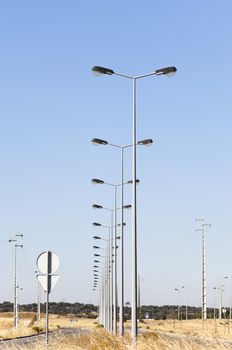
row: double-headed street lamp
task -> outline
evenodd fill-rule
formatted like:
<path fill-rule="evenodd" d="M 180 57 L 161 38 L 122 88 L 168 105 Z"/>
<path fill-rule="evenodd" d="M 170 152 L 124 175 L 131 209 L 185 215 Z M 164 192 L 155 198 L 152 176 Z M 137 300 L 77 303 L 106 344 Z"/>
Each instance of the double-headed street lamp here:
<path fill-rule="evenodd" d="M 111 212 L 111 226 L 107 226 L 96 222 L 93 223 L 93 226 L 107 228 L 109 231 L 109 281 L 108 285 L 109 289 L 108 291 L 109 309 L 109 330 L 114 332 L 115 335 L 117 331 L 117 249 L 118 247 L 116 243 L 120 237 L 117 237 L 117 232 L 116 230 L 117 226 L 124 226 L 127 224 L 123 222 L 123 225 L 119 224 L 113 226 L 113 212 L 115 212 L 120 208 L 110 209 L 106 208 L 100 205 L 93 204 L 92 208 L 99 209 L 103 209 L 107 210 Z M 113 230 L 115 227 L 115 235 L 113 240 Z M 130 208 L 130 205 L 126 205 L 125 208 Z M 99 237 L 94 235 L 95 239 L 99 239 Z M 114 279 L 113 276 L 113 269 L 114 271 Z M 114 249 L 114 254 L 112 253 Z M 114 269 L 111 267 L 114 266 Z M 113 243 L 114 240 L 114 245 Z"/>
<path fill-rule="evenodd" d="M 120 260 L 120 294 L 119 311 L 120 309 L 119 316 L 119 331 L 120 335 L 124 335 L 124 230 L 123 225 L 121 225 L 121 229 Z M 111 143 L 105 140 L 104 140 L 97 138 L 93 138 L 92 143 L 96 145 L 106 145 L 120 149 L 121 157 L 121 222 L 122 224 L 124 220 L 123 215 L 124 217 L 123 208 L 127 208 L 124 204 L 124 149 L 131 147 L 132 147 L 132 144 L 126 145 L 120 145 Z M 152 144 L 154 140 L 150 139 L 147 139 L 137 142 L 137 145 L 143 145 L 148 146 Z M 99 183 L 102 183 L 102 179 L 101 182 Z"/>
<path fill-rule="evenodd" d="M 14 322 L 14 327 L 17 328 L 18 326 L 18 291 L 17 272 L 17 248 L 23 248 L 23 246 L 22 244 L 18 244 L 18 240 L 19 238 L 23 238 L 23 234 L 15 234 L 15 237 L 11 239 L 9 239 L 9 242 L 14 244 L 14 310 L 13 314 Z"/>
<path fill-rule="evenodd" d="M 119 184 L 115 184 L 103 181 L 104 180 L 94 178 L 93 180 L 92 178 L 92 183 L 96 185 L 100 184 L 104 184 L 110 186 L 114 188 L 114 209 L 108 209 L 96 204 L 92 208 L 99 209 L 105 209 L 110 211 L 111 213 L 111 247 L 113 240 L 112 236 L 113 230 L 112 232 L 113 226 L 112 228 L 113 218 L 113 212 L 114 214 L 114 239 L 116 243 L 117 233 L 117 209 L 118 211 L 117 204 L 117 188 L 121 186 L 122 187 L 126 184 L 131 184 L 131 180 L 124 183 L 125 182 L 123 182 Z M 117 255 L 116 248 L 114 248 L 114 256 L 115 254 L 114 263 L 114 276 L 113 301 L 114 299 L 113 306 L 114 304 L 113 313 L 113 317 L 114 321 L 113 324 L 113 331 L 116 336 L 117 332 Z M 121 226 L 121 231 L 123 235 L 123 221 L 122 219 Z M 129 205 L 125 207 L 127 208 L 131 207 Z M 140 180 L 135 181 L 138 183 L 139 181 Z M 122 211 L 123 209 L 123 204 L 122 206 Z"/>
<path fill-rule="evenodd" d="M 157 75 L 155 76 L 164 75 L 172 75 L 177 71 L 176 67 L 167 67 L 159 69 L 147 74 L 137 76 L 133 76 L 119 73 L 111 69 L 103 67 L 98 66 L 94 66 L 91 71 L 98 76 L 105 75 L 115 75 L 132 80 L 133 84 L 133 123 L 132 130 L 133 128 L 132 145 L 133 152 L 132 173 L 132 181 L 133 185 L 132 198 L 132 205 L 133 209 L 132 218 L 132 329 L 131 327 L 132 335 L 132 340 L 136 342 L 138 330 L 137 321 L 137 206 L 136 179 L 136 146 L 137 142 L 136 129 L 136 84 L 137 80 L 147 77 Z"/>

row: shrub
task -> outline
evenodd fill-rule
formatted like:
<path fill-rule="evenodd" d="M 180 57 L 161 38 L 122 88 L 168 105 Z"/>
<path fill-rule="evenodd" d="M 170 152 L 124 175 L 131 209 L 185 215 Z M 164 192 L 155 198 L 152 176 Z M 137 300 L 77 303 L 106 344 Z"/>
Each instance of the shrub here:
<path fill-rule="evenodd" d="M 45 329 L 43 327 L 39 326 L 33 326 L 32 328 L 35 332 L 39 334 L 40 333 L 44 333 L 45 331 Z"/>

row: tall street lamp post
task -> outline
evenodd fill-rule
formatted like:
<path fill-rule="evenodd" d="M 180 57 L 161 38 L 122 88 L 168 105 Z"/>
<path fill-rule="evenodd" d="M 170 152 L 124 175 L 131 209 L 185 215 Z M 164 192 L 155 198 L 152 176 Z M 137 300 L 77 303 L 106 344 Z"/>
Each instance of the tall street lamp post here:
<path fill-rule="evenodd" d="M 137 317 L 137 207 L 136 176 L 136 145 L 137 141 L 136 130 L 136 80 L 155 75 L 169 75 L 173 74 L 177 71 L 176 67 L 168 67 L 156 70 L 150 73 L 138 76 L 132 76 L 116 72 L 111 69 L 103 67 L 95 66 L 92 68 L 92 72 L 98 76 L 103 75 L 115 75 L 132 80 L 133 85 L 133 123 L 132 130 L 133 128 L 132 137 L 133 160 L 132 163 L 132 182 L 133 186 L 132 193 L 132 209 L 133 207 L 132 216 L 132 323 L 131 330 L 132 340 L 136 342 L 138 332 Z"/>
<path fill-rule="evenodd" d="M 22 239 L 23 235 L 21 234 L 15 234 L 15 238 L 11 239 L 9 239 L 9 242 L 13 242 L 14 244 L 14 310 L 13 314 L 14 322 L 14 327 L 17 328 L 18 326 L 18 291 L 17 274 L 17 248 L 23 248 L 23 246 L 22 244 L 18 244 L 18 240 L 20 236 Z"/>
<path fill-rule="evenodd" d="M 185 289 L 185 298 L 186 302 L 185 313 L 185 319 L 188 320 L 188 313 L 187 298 L 187 290 L 185 286 L 180 287 L 183 289 Z"/>
<path fill-rule="evenodd" d="M 179 307 L 180 303 L 180 290 L 177 288 L 175 288 L 174 291 L 176 291 L 178 294 L 178 298 L 177 313 L 177 319 L 179 322 L 180 318 L 180 305 Z"/>
<path fill-rule="evenodd" d="M 124 149 L 131 147 L 132 147 L 132 144 L 128 145 L 120 145 L 111 143 L 105 140 L 104 140 L 97 138 L 93 138 L 92 143 L 96 145 L 106 145 L 120 149 L 121 157 L 121 211 L 121 228 L 120 251 L 120 286 L 119 311 L 120 309 L 119 316 L 119 331 L 120 335 L 124 335 L 124 227 L 122 224 L 124 220 L 124 208 L 128 208 L 128 206 L 124 206 Z M 150 139 L 147 139 L 137 142 L 137 145 L 143 145 L 148 146 L 152 144 L 154 140 Z"/>
<path fill-rule="evenodd" d="M 113 287 L 113 306 L 114 304 L 113 311 L 113 321 L 114 319 L 113 326 L 113 331 L 116 336 L 117 332 L 117 257 L 116 244 L 114 246 L 114 283 L 112 283 Z M 114 208 L 112 212 L 111 210 L 111 224 L 113 220 L 112 217 L 113 211 L 114 213 L 114 240 L 116 243 L 117 236 L 117 189 L 120 185 L 122 188 L 121 184 L 115 184 L 103 181 L 103 180 L 93 178 L 92 181 L 93 184 L 105 184 L 110 186 L 114 188 Z M 123 185 L 132 183 L 130 182 L 132 181 L 128 181 L 124 183 L 123 184 Z M 111 245 L 113 241 L 113 239 L 112 238 L 111 241 Z M 138 183 L 139 181 L 140 180 L 135 181 Z M 100 206 L 99 206 L 99 208 L 104 208 Z M 122 227 L 125 224 L 121 224 Z M 113 231 L 113 226 L 112 229 Z"/>
<path fill-rule="evenodd" d="M 111 295 L 111 290 L 112 280 L 110 271 L 111 267 L 111 262 L 110 264 L 109 271 L 110 275 L 109 284 L 109 315 L 110 321 L 109 330 L 112 331 L 112 325 L 111 327 L 112 319 L 112 314 L 111 316 L 112 310 L 112 303 L 110 295 Z M 109 209 L 97 204 L 93 204 L 92 207 L 96 209 L 104 209 L 111 212 L 111 213 L 115 210 L 113 209 Z M 121 222 L 121 233 L 120 242 L 121 242 L 120 249 L 121 254 L 120 254 L 122 257 L 122 238 L 123 240 L 122 234 L 124 231 L 122 228 L 124 228 L 125 225 L 122 224 L 123 223 L 123 219 Z M 123 311 L 121 308 L 121 299 L 120 301 L 120 333 L 121 331 L 121 321 L 123 324 L 123 319 L 121 316 Z M 131 205 L 123 205 L 123 209 L 127 209 L 131 208 Z M 109 228 L 109 243 L 110 241 L 111 242 L 110 235 L 110 226 Z M 121 270 L 121 275 L 123 281 L 123 275 Z M 111 229 L 113 225 L 113 224 L 111 221 Z M 112 248 L 109 248 L 109 256 L 110 254 L 110 249 Z M 120 209 L 122 208 L 116 208 L 116 210 Z M 109 247 L 111 247 L 111 243 L 109 245 Z M 122 265 L 120 265 L 121 267 L 122 269 Z M 112 258 L 111 261 L 112 263 Z"/>

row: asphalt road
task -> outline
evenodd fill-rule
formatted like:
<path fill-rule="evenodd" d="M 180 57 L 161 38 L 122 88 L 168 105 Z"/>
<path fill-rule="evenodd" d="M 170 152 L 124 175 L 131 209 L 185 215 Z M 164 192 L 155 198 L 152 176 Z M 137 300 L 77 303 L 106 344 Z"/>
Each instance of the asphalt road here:
<path fill-rule="evenodd" d="M 45 345 L 45 334 L 38 334 L 40 335 L 35 335 L 27 337 L 19 338 L 12 340 L 1 340 L 0 343 L 0 349 L 12 349 L 33 349 L 34 346 L 39 343 L 43 343 L 43 341 Z M 56 331 L 49 333 L 49 338 L 52 342 L 55 338 L 63 337 L 64 335 L 71 334 L 87 334 L 90 332 L 86 329 L 82 328 L 68 328 L 64 329 L 60 329 L 59 331 Z"/>

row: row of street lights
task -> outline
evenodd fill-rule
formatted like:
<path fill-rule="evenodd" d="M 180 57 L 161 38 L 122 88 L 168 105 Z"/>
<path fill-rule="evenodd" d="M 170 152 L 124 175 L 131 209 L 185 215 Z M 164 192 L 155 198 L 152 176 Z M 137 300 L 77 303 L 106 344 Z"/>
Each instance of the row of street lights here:
<path fill-rule="evenodd" d="M 176 67 L 168 67 L 156 70 L 150 73 L 137 76 L 133 76 L 116 72 L 114 70 L 107 68 L 98 66 L 94 66 L 92 69 L 93 73 L 99 76 L 104 75 L 114 75 L 129 79 L 132 81 L 133 93 L 133 98 L 132 102 L 133 106 L 132 131 L 132 142 L 131 146 L 133 151 L 132 154 L 132 224 L 132 293 L 131 321 L 132 319 L 131 332 L 132 340 L 136 341 L 138 332 L 137 317 L 137 255 L 137 199 L 136 182 L 137 178 L 136 173 L 137 173 L 136 156 L 137 137 L 136 104 L 136 84 L 137 80 L 147 77 L 157 75 L 155 76 L 164 75 L 172 75 L 177 71 Z M 121 219 L 123 223 L 123 151 L 126 146 L 121 146 L 113 145 L 120 148 L 121 148 L 121 212 Z M 121 307 L 120 318 L 123 319 L 123 273 L 121 276 L 122 279 L 121 284 L 121 292 L 120 305 Z M 121 228 L 121 267 L 122 272 L 123 270 L 123 225 Z M 120 322 L 120 334 L 123 334 L 123 322 Z M 102 139 L 99 143 L 105 145 L 110 144 Z M 114 258 L 116 259 L 116 253 Z"/>

